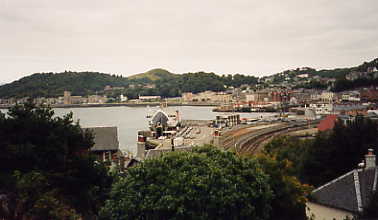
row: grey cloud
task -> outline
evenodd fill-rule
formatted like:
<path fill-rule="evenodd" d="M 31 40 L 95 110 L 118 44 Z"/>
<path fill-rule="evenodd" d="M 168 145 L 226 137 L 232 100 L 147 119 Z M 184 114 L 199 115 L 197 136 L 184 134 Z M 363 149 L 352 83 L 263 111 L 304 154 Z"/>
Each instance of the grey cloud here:
<path fill-rule="evenodd" d="M 120 73 L 125 75 L 142 72 L 155 67 L 162 67 L 178 73 L 201 70 L 227 74 L 234 73 L 268 74 L 300 66 L 311 66 L 317 68 L 329 68 L 355 65 L 378 56 L 378 49 L 375 44 L 378 40 L 378 2 L 374 0 L 333 0 L 291 0 L 279 1 L 237 0 L 233 1 L 221 0 L 194 0 L 188 1 L 166 0 L 157 1 L 153 0 L 84 0 L 80 1 L 72 0 L 61 1 L 51 0 L 0 0 L 0 64 L 2 68 L 0 75 L 0 81 L 10 81 L 29 74 L 42 71 L 87 70 Z"/>

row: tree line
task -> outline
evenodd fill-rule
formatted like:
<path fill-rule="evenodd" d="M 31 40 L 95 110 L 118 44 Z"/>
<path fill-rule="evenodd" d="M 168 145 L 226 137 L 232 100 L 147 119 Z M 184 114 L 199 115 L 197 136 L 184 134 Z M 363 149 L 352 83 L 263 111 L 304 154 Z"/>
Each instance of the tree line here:
<path fill-rule="evenodd" d="M 181 92 L 191 92 L 196 93 L 208 90 L 215 91 L 223 91 L 228 87 L 238 87 L 243 84 L 253 85 L 257 83 L 257 77 L 239 74 L 233 75 L 224 75 L 220 76 L 214 73 L 199 72 L 195 73 L 175 74 L 160 71 L 155 73 L 149 73 L 150 78 L 141 76 L 137 78 L 129 77 L 131 78 L 95 72 L 74 72 L 52 73 L 37 73 L 23 78 L 6 85 L 0 86 L 0 98 L 16 98 L 29 97 L 33 98 L 40 97 L 55 97 L 62 96 L 64 91 L 71 91 L 72 95 L 84 96 L 98 94 L 102 94 L 114 97 L 124 93 L 129 99 L 136 98 L 140 95 L 158 95 L 164 97 L 174 97 L 181 96 Z M 112 91 L 104 91 L 105 86 L 117 87 L 122 88 Z"/>

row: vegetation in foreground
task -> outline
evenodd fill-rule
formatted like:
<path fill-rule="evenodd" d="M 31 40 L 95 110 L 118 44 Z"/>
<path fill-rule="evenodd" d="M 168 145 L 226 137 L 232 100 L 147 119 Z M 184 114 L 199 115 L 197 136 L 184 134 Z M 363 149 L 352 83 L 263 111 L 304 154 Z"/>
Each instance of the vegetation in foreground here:
<path fill-rule="evenodd" d="M 211 146 L 199 147 L 192 152 L 173 152 L 156 159 L 148 160 L 120 175 L 115 178 L 109 175 L 107 169 L 88 154 L 88 150 L 93 144 L 93 138 L 90 133 L 85 133 L 78 124 L 73 122 L 71 113 L 63 117 L 54 117 L 54 112 L 48 108 L 41 108 L 28 104 L 9 109 L 8 115 L 0 114 L 0 146 L 2 150 L 0 157 L 0 217 L 7 219 L 74 219 L 95 217 L 100 211 L 102 219 L 177 219 L 186 218 L 209 219 L 306 219 L 304 209 L 307 195 L 311 189 L 308 185 L 303 185 L 299 181 L 318 186 L 355 168 L 368 149 L 378 145 L 378 124 L 360 117 L 346 125 L 338 122 L 332 131 L 319 133 L 314 140 L 301 140 L 291 137 L 282 137 L 275 139 L 267 145 L 264 153 L 257 156 L 238 156 L 233 153 L 218 150 Z M 366 209 L 366 216 L 376 217 L 376 202 Z M 374 195 L 372 202 L 377 200 L 377 195 Z"/>
<path fill-rule="evenodd" d="M 234 153 L 221 151 L 211 146 L 197 147 L 191 152 L 175 152 L 166 154 L 159 158 L 149 160 L 129 170 L 126 176 L 121 178 L 113 185 L 109 199 L 102 210 L 102 219 L 246 219 L 288 219 L 305 219 L 304 207 L 306 199 L 305 195 L 310 191 L 310 187 L 300 184 L 295 177 L 289 175 L 286 162 L 277 163 L 274 159 L 266 156 L 257 158 L 247 157 L 238 157 Z"/>
<path fill-rule="evenodd" d="M 32 220 L 61 219 L 77 219 L 81 217 L 87 218 L 96 215 L 107 196 L 112 180 L 104 166 L 96 161 L 88 154 L 88 150 L 93 144 L 92 134 L 83 132 L 78 123 L 73 123 L 72 114 L 62 117 L 54 117 L 54 112 L 48 108 L 38 108 L 31 104 L 27 104 L 23 106 L 17 106 L 10 109 L 7 116 L 0 112 L 0 219 L 28 219 Z"/>
<path fill-rule="evenodd" d="M 341 122 L 337 122 L 333 130 L 318 133 L 314 140 L 300 140 L 294 137 L 287 136 L 276 138 L 265 146 L 265 153 L 275 157 L 279 160 L 288 160 L 293 162 L 295 174 L 302 182 L 317 186 L 321 185 L 351 170 L 356 168 L 358 164 L 362 161 L 369 148 L 377 150 L 378 142 L 378 123 L 372 121 L 364 118 L 358 115 L 355 120 L 345 125 Z"/>
<path fill-rule="evenodd" d="M 372 121 L 359 116 L 354 121 L 344 124 L 341 122 L 337 122 L 333 130 L 318 133 L 314 140 L 300 140 L 294 137 L 286 136 L 275 138 L 270 143 L 265 146 L 265 154 L 275 158 L 278 162 L 290 161 L 293 166 L 291 167 L 292 175 L 296 176 L 300 181 L 315 186 L 319 186 L 328 182 L 356 168 L 358 164 L 362 161 L 369 148 L 373 148 L 377 153 L 378 139 L 378 123 Z M 378 218 L 378 194 L 376 193 L 372 198 L 369 206 L 368 206 L 362 216 L 370 218 Z"/>
<path fill-rule="evenodd" d="M 129 170 L 123 175 L 111 176 L 103 165 L 97 162 L 87 153 L 93 142 L 91 134 L 83 132 L 79 125 L 72 122 L 72 113 L 63 117 L 54 117 L 54 112 L 48 108 L 39 108 L 29 104 L 12 108 L 7 115 L 0 114 L 0 145 L 3 152 L 0 156 L 0 217 L 7 219 L 86 219 L 96 217 L 101 209 L 101 219 L 186 219 L 190 218 L 203 219 L 265 219 L 302 220 L 306 218 L 304 210 L 307 194 L 312 188 L 301 184 L 293 174 L 296 174 L 295 166 L 288 160 L 282 160 L 269 154 L 257 156 L 238 156 L 231 152 L 224 152 L 210 146 L 198 147 L 192 152 L 173 152 L 156 159 L 148 160 Z"/>
<path fill-rule="evenodd" d="M 308 187 L 300 184 L 294 176 L 290 178 L 286 163 L 278 163 L 272 158 L 266 157 L 257 158 L 239 157 L 230 152 L 223 152 L 210 146 L 198 148 L 191 152 L 174 152 L 153 160 L 149 160 L 131 169 L 125 174 L 113 178 L 102 164 L 96 162 L 87 152 L 93 144 L 93 138 L 90 133 L 84 133 L 79 124 L 73 122 L 71 113 L 63 117 L 54 117 L 54 112 L 48 108 L 40 108 L 30 104 L 10 108 L 8 115 L 0 114 L 0 144 L 2 151 L 0 158 L 0 217 L 7 219 L 84 219 L 96 217 L 101 209 L 102 219 L 172 219 L 185 218 L 208 219 L 275 219 L 279 212 L 288 219 L 304 219 L 302 209 Z M 110 188 L 113 181 L 114 183 L 109 194 Z"/>

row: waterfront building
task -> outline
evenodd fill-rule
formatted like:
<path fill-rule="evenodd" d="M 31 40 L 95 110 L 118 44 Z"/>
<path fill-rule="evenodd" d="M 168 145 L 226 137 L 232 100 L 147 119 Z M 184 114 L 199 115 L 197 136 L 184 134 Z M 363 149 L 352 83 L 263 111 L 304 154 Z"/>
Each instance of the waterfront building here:
<path fill-rule="evenodd" d="M 237 125 L 241 123 L 240 116 L 239 114 L 232 114 L 230 115 L 220 115 L 216 116 L 216 118 L 213 122 L 214 127 L 222 128 L 225 127 L 231 127 Z"/>
<path fill-rule="evenodd" d="M 196 94 L 194 94 L 190 92 L 188 93 L 182 93 L 182 101 L 185 102 L 202 102 L 221 103 L 230 103 L 232 100 L 232 94 L 224 93 L 226 92 L 220 92 L 206 91 Z"/>
<path fill-rule="evenodd" d="M 192 102 L 193 100 L 193 93 L 189 92 L 185 93 L 182 93 L 182 101 L 185 102 Z"/>
<path fill-rule="evenodd" d="M 160 101 L 161 99 L 161 97 L 159 96 L 139 96 L 139 100 L 142 101 L 150 102 L 153 101 Z"/>
<path fill-rule="evenodd" d="M 79 104 L 86 103 L 87 101 L 87 99 L 82 97 L 83 96 L 72 96 L 70 91 L 64 91 L 63 102 L 63 104 L 67 105 L 74 104 Z"/>
<path fill-rule="evenodd" d="M 95 95 L 90 95 L 92 96 L 88 96 L 88 103 L 100 103 L 102 104 L 107 102 L 108 101 L 107 97 L 103 96 Z"/>
<path fill-rule="evenodd" d="M 71 98 L 70 100 L 71 95 L 71 92 L 69 91 L 64 91 L 64 97 L 63 95 L 64 99 L 63 105 L 64 104 L 66 105 L 71 104 Z"/>

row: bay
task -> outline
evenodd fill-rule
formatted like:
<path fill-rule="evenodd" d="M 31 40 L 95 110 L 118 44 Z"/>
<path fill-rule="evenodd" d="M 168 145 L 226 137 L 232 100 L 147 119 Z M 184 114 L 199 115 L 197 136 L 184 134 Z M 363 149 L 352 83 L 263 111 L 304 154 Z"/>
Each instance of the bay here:
<path fill-rule="evenodd" d="M 57 117 L 58 116 L 62 116 L 70 112 L 73 113 L 74 120 L 79 122 L 82 127 L 113 126 L 118 127 L 118 136 L 121 150 L 135 154 L 136 152 L 136 148 L 137 132 L 140 130 L 148 130 L 148 120 L 146 116 L 153 113 L 158 108 L 154 107 L 128 107 L 122 106 L 120 107 L 106 107 L 84 108 L 59 108 L 53 109 Z M 165 109 L 168 112 L 172 112 L 179 111 L 181 119 L 188 120 L 212 120 L 217 115 L 228 114 L 226 113 L 212 112 L 213 107 L 183 106 L 177 106 L 175 107 L 169 107 Z M 242 118 L 252 118 L 270 116 L 274 114 L 270 113 L 239 113 Z"/>

